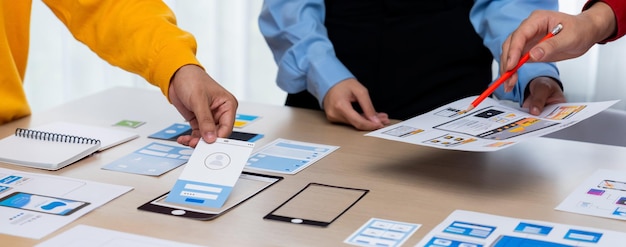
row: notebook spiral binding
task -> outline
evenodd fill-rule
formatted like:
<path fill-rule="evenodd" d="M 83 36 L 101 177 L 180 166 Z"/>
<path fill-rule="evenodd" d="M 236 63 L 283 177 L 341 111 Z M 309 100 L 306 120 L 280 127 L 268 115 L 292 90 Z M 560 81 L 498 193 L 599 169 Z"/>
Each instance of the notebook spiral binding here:
<path fill-rule="evenodd" d="M 50 141 L 71 143 L 90 144 L 95 144 L 100 143 L 100 140 L 91 138 L 75 136 L 63 134 L 34 130 L 31 129 L 17 128 L 14 135 L 21 137 L 41 140 Z"/>

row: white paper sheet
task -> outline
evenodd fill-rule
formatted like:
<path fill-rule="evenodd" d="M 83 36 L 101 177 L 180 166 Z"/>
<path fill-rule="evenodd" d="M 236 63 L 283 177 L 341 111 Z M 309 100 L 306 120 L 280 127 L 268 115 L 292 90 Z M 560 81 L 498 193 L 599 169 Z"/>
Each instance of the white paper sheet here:
<path fill-rule="evenodd" d="M 40 239 L 93 210 L 129 191 L 132 187 L 108 184 L 51 175 L 29 173 L 0 168 L 0 233 L 36 239 Z M 14 192 L 21 192 L 20 194 L 11 196 Z M 73 211 L 74 206 L 79 209 Z M 9 207 L 12 205 L 17 207 Z"/>
<path fill-rule="evenodd" d="M 519 109 L 515 109 L 490 98 L 485 99 L 480 105 L 471 111 L 463 113 L 468 107 L 475 97 L 468 97 L 443 106 L 429 112 L 366 134 L 368 136 L 444 149 L 484 152 L 500 150 L 526 140 L 560 130 L 592 116 L 606 109 L 618 101 L 613 101 L 586 103 L 566 103 L 547 106 L 539 116 L 534 116 Z"/>
<path fill-rule="evenodd" d="M 626 172 L 603 169 L 599 169 L 582 183 L 563 201 L 555 209 L 569 212 L 621 220 L 626 220 Z"/>
<path fill-rule="evenodd" d="M 166 247 L 199 247 L 199 246 L 143 236 L 100 228 L 83 225 L 79 225 L 73 228 L 35 246 L 38 247 L 82 247 L 86 246 L 97 247 L 153 247 L 157 246 Z"/>
<path fill-rule="evenodd" d="M 456 210 L 432 230 L 415 246 L 419 247 L 430 246 L 465 246 L 482 247 L 491 246 L 495 247 L 518 246 L 549 247 L 596 246 L 623 246 L 626 233 L 586 227 L 561 224 L 550 222 L 513 218 L 468 211 Z"/>

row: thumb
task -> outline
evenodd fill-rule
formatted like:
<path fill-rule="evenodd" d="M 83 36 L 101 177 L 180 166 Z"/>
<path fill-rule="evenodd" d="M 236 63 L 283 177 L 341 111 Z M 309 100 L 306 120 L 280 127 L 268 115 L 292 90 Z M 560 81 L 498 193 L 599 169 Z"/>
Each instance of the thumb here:
<path fill-rule="evenodd" d="M 546 57 L 546 49 L 544 44 L 539 44 L 531 49 L 529 52 L 532 61 L 538 62 L 542 62 L 544 57 Z"/>
<path fill-rule="evenodd" d="M 539 43 L 529 50 L 530 58 L 531 56 L 532 61 L 537 62 L 554 62 L 556 58 L 553 57 L 558 55 L 558 53 L 563 49 L 559 49 L 560 45 L 559 41 L 560 37 L 553 37 L 551 38 Z"/>
<path fill-rule="evenodd" d="M 208 102 L 202 99 L 198 104 L 193 107 L 194 108 L 193 112 L 197 121 L 201 136 L 207 143 L 212 143 L 216 140 L 217 136 L 217 129 L 213 115 L 208 106 Z"/>

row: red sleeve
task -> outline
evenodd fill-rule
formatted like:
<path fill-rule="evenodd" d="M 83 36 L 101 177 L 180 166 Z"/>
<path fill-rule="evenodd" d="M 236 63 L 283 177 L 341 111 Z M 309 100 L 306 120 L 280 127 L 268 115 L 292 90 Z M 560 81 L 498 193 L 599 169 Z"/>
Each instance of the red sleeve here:
<path fill-rule="evenodd" d="M 610 6 L 613 11 L 615 15 L 616 20 L 617 32 L 608 38 L 598 43 L 604 43 L 616 40 L 625 35 L 626 33 L 626 1 L 622 0 L 589 0 L 582 9 L 585 10 L 591 7 L 595 3 L 600 1 L 605 3 Z"/>

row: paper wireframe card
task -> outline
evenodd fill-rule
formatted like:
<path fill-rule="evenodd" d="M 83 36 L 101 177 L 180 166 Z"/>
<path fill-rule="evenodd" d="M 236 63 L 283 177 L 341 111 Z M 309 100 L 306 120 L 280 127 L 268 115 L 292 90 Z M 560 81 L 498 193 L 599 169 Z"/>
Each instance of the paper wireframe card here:
<path fill-rule="evenodd" d="M 393 247 L 400 246 L 416 231 L 422 226 L 420 224 L 408 223 L 388 220 L 375 218 L 371 218 L 371 219 L 344 241 L 344 243 L 360 246 L 386 246 Z"/>
<path fill-rule="evenodd" d="M 189 159 L 193 150 L 192 148 L 164 144 L 155 142 L 153 142 L 125 156 L 102 167 L 102 169 L 116 171 L 138 174 L 144 175 L 159 176 L 186 163 Z"/>
<path fill-rule="evenodd" d="M 190 135 L 191 133 L 191 128 L 189 124 L 185 124 L 175 123 L 153 134 L 148 136 L 149 138 L 166 140 L 175 141 L 179 136 L 186 135 Z"/>
<path fill-rule="evenodd" d="M 191 128 L 189 124 L 185 124 L 175 123 L 149 136 L 149 138 L 165 140 L 172 141 L 176 141 L 179 136 L 190 135 L 192 132 Z M 260 139 L 265 136 L 262 134 L 252 133 L 237 131 L 233 131 L 228 138 L 229 139 L 239 140 L 244 141 L 254 142 Z"/>
<path fill-rule="evenodd" d="M 236 117 L 234 127 L 237 128 L 242 128 L 246 126 L 259 119 L 260 118 L 259 116 L 243 114 L 236 114 Z"/>
<path fill-rule="evenodd" d="M 334 146 L 283 139 L 280 138 L 266 145 L 260 150 L 252 155 L 248 161 L 247 169 L 260 170 L 286 174 L 294 174 L 298 172 L 326 156 L 339 148 L 338 146 Z"/>
<path fill-rule="evenodd" d="M 228 197 L 243 170 L 248 158 L 254 147 L 254 143 L 229 139 L 219 138 L 215 143 L 209 144 L 203 141 L 200 141 L 193 152 L 189 161 L 166 199 L 167 202 L 186 204 L 216 208 L 221 208 Z"/>

